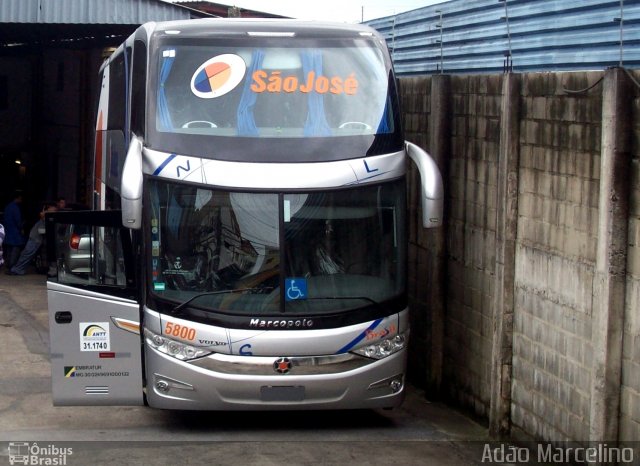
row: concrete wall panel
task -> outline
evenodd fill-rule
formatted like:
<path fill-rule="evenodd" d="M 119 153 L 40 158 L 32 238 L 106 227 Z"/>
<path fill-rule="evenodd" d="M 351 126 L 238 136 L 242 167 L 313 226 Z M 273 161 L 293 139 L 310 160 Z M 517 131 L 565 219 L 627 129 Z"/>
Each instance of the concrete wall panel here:
<path fill-rule="evenodd" d="M 446 238 L 442 257 L 430 253 L 430 238 L 413 218 L 410 277 L 413 294 L 432 279 L 418 270 L 443 267 L 446 272 L 444 283 L 442 365 L 434 368 L 431 360 L 433 329 L 437 324 L 429 314 L 434 296 L 416 293 L 412 299 L 425 314 L 413 319 L 414 325 L 429 327 L 414 329 L 420 354 L 413 356 L 427 379 L 440 372 L 440 394 L 477 414 L 489 418 L 493 433 L 513 432 L 537 439 L 554 441 L 600 439 L 628 441 L 640 439 L 640 267 L 640 90 L 619 69 L 605 72 L 539 73 L 523 74 L 515 87 L 504 86 L 504 75 L 450 76 L 451 107 L 448 157 L 440 161 L 445 177 L 446 205 Z M 429 130 L 428 96 L 432 77 L 401 79 L 406 126 L 410 136 L 426 148 L 438 145 Z M 415 187 L 410 185 L 412 216 L 417 214 Z M 508 138 L 509 119 L 515 121 L 517 130 Z M 617 237 L 621 221 L 626 238 Z M 504 201 L 513 194 L 516 206 Z M 617 251 L 622 240 L 626 251 Z"/>

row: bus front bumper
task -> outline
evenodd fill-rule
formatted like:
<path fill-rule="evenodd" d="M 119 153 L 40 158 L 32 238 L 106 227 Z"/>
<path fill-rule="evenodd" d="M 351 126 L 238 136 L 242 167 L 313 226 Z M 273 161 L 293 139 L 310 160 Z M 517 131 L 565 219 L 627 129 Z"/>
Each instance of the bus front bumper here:
<path fill-rule="evenodd" d="M 146 395 L 149 406 L 162 409 L 197 410 L 268 410 L 393 408 L 401 404 L 405 395 L 405 384 L 406 348 L 382 360 L 374 360 L 351 354 L 305 358 L 252 357 L 221 355 L 214 355 L 190 361 L 180 361 L 145 344 L 146 360 Z"/>

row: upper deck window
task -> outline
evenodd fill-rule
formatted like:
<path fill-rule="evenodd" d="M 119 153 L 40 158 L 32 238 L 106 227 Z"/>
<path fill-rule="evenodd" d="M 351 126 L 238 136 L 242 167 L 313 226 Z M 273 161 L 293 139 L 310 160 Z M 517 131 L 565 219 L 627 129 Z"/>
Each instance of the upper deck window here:
<path fill-rule="evenodd" d="M 157 149 L 185 154 L 215 157 L 220 154 L 198 154 L 189 149 L 214 143 L 220 151 L 232 140 L 247 138 L 265 140 L 298 140 L 302 138 L 356 138 L 369 144 L 360 152 L 342 158 L 363 157 L 376 136 L 388 137 L 398 132 L 397 109 L 393 76 L 382 50 L 372 41 L 361 40 L 303 41 L 293 43 L 291 38 L 260 40 L 255 39 L 237 39 L 204 43 L 185 40 L 162 44 L 157 50 L 152 102 L 150 128 Z M 166 141 L 171 147 L 161 147 Z"/>

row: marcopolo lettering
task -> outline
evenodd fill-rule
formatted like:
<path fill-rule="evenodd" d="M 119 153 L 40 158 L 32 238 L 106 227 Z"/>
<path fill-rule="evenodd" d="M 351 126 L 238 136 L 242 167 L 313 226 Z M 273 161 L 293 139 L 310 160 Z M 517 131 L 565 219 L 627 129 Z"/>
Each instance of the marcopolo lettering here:
<path fill-rule="evenodd" d="M 272 320 L 266 320 L 255 318 L 250 320 L 249 326 L 252 328 L 267 328 L 280 329 L 303 328 L 309 328 L 313 327 L 313 320 L 311 319 L 283 320 L 276 319 Z"/>
<path fill-rule="evenodd" d="M 282 76 L 282 71 L 275 71 L 268 73 L 263 70 L 256 70 L 252 76 L 253 82 L 250 89 L 258 94 L 266 91 L 272 93 L 279 93 L 283 92 L 288 93 L 298 92 L 306 93 L 315 92 L 319 94 L 331 93 L 336 94 L 356 95 L 358 88 L 358 83 L 354 73 L 345 78 L 337 76 L 330 77 L 322 75 L 318 75 L 313 71 L 308 72 L 305 81 L 301 82 L 296 75 Z"/>

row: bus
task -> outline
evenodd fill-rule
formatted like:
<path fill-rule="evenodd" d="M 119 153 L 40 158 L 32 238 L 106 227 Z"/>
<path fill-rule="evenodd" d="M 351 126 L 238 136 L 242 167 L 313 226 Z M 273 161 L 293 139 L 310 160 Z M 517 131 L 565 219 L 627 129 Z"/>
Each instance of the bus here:
<path fill-rule="evenodd" d="M 407 291 L 408 218 L 407 160 L 417 166 L 423 227 L 436 227 L 442 224 L 443 186 L 437 166 L 426 152 L 403 139 L 397 84 L 384 38 L 367 26 L 287 20 L 207 19 L 143 24 L 102 64 L 96 119 L 92 211 L 57 212 L 46 217 L 48 256 L 57 271 L 47 281 L 53 401 L 56 405 L 147 405 L 154 408 L 188 410 L 235 410 L 396 408 L 405 394 L 409 315 Z"/>

